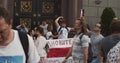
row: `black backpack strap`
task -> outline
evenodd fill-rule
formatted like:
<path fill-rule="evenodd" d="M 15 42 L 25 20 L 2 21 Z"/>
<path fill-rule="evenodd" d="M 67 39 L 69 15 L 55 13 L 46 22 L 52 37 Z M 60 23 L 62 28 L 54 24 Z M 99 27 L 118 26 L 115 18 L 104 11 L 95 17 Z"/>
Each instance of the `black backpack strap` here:
<path fill-rule="evenodd" d="M 66 28 L 69 33 L 69 30 L 67 26 Z"/>
<path fill-rule="evenodd" d="M 84 34 L 85 33 L 82 33 L 79 38 L 81 40 Z"/>
<path fill-rule="evenodd" d="M 57 32 L 58 34 L 62 28 L 61 25 Z"/>
<path fill-rule="evenodd" d="M 84 34 L 85 33 L 81 33 L 79 37 L 80 41 L 80 45 L 82 45 L 82 44 L 81 40 Z"/>
<path fill-rule="evenodd" d="M 27 63 L 28 57 L 29 45 L 28 37 L 27 34 L 26 34 L 22 32 L 18 31 L 18 32 L 22 46 L 23 46 L 23 48 L 26 58 L 26 63 Z"/>
<path fill-rule="evenodd" d="M 59 27 L 58 31 L 59 33 L 62 28 L 60 25 L 60 29 Z M 68 33 L 69 31 L 68 27 L 64 27 L 67 29 Z"/>

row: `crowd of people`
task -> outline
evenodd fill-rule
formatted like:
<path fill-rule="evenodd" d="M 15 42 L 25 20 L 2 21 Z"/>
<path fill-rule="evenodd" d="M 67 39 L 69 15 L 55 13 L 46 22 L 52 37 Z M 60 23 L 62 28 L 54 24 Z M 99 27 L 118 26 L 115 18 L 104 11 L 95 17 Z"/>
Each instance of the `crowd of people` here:
<path fill-rule="evenodd" d="M 96 23 L 93 29 L 93 31 L 88 28 L 87 23 L 85 20 L 85 16 L 80 17 L 80 18 L 75 20 L 74 25 L 73 27 L 67 27 L 67 26 L 66 22 L 62 16 L 60 16 L 54 21 L 56 26 L 57 34 L 54 34 L 52 33 L 53 29 L 53 24 L 48 24 L 46 20 L 42 21 L 42 24 L 37 27 L 36 27 L 33 29 L 28 29 L 25 23 L 24 22 L 17 26 L 16 28 L 17 30 L 12 29 L 12 21 L 8 12 L 5 8 L 0 7 L 0 62 L 5 63 L 6 59 L 7 59 L 11 60 L 16 59 L 15 63 L 41 63 L 41 57 L 47 58 L 47 53 L 49 49 L 49 47 L 45 47 L 49 45 L 48 44 L 46 41 L 47 40 L 62 39 L 66 39 L 70 36 L 68 35 L 74 35 L 70 37 L 74 39 L 74 41 L 70 50 L 63 61 L 63 63 L 66 63 L 67 59 L 71 56 L 72 56 L 74 63 L 119 63 L 120 57 L 119 53 L 117 54 L 119 51 L 120 45 L 119 47 L 120 35 L 120 20 L 118 19 L 113 21 L 110 26 L 111 31 L 111 35 L 106 37 L 104 37 L 101 33 L 101 25 L 100 23 Z M 113 51 L 117 51 L 115 55 L 113 52 Z M 26 35 L 27 39 L 24 39 Z M 22 38 L 20 37 L 22 34 Z M 74 30 L 74 34 L 73 32 Z"/>

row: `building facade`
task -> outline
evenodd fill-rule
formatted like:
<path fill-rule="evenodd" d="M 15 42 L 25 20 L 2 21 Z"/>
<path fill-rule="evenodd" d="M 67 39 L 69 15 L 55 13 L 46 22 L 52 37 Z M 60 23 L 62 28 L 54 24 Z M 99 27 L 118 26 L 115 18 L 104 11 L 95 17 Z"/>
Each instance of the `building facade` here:
<path fill-rule="evenodd" d="M 91 27 L 91 28 L 93 27 L 95 23 L 99 22 L 100 20 L 101 15 L 105 7 L 112 7 L 112 8 L 114 11 L 116 15 L 116 17 L 120 18 L 120 5 L 119 7 L 120 3 L 119 5 L 120 0 L 60 0 L 61 2 L 60 7 L 61 5 L 60 14 L 53 18 L 58 18 L 56 17 L 60 15 L 64 16 L 65 20 L 66 19 L 68 27 L 69 26 L 73 26 L 74 21 L 77 17 L 78 19 L 80 15 L 80 9 L 82 9 L 82 7 L 85 11 L 86 20 Z M 9 11 L 10 9 L 10 13 L 13 17 L 14 19 L 14 12 L 15 14 L 14 10 L 14 6 L 17 4 L 15 4 L 15 0 L 1 0 L 0 5 L 1 6 L 2 6 L 8 9 Z M 25 1 L 27 0 L 22 0 Z"/>
<path fill-rule="evenodd" d="M 83 7 L 85 10 L 86 19 L 89 25 L 91 25 L 91 28 L 93 28 L 94 24 L 98 22 L 100 22 L 101 19 L 100 18 L 104 9 L 106 8 L 104 7 L 111 7 L 114 11 L 116 15 L 117 18 L 120 18 L 120 5 L 119 7 L 120 3 L 119 5 L 120 0 L 83 0 Z M 102 1 L 98 4 L 94 1 Z"/>

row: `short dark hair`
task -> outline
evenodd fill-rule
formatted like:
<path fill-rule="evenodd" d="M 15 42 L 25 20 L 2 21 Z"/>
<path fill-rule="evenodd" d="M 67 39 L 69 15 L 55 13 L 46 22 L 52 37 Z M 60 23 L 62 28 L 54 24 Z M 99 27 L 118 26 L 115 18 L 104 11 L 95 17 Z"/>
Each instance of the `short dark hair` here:
<path fill-rule="evenodd" d="M 64 18 L 60 18 L 59 20 L 60 24 L 66 24 L 66 20 Z"/>
<path fill-rule="evenodd" d="M 33 29 L 32 29 L 31 28 L 28 32 L 29 36 L 33 30 L 34 31 Z"/>
<path fill-rule="evenodd" d="M 11 18 L 9 13 L 8 10 L 4 9 L 6 8 L 0 7 L 0 18 L 4 18 L 6 23 L 9 24 L 11 23 Z"/>
<path fill-rule="evenodd" d="M 115 20 L 117 21 L 113 21 L 110 25 L 111 34 L 112 33 L 120 33 L 120 20 Z"/>
<path fill-rule="evenodd" d="M 37 31 L 44 36 L 44 32 L 43 28 L 39 27 L 37 27 L 36 30 Z"/>

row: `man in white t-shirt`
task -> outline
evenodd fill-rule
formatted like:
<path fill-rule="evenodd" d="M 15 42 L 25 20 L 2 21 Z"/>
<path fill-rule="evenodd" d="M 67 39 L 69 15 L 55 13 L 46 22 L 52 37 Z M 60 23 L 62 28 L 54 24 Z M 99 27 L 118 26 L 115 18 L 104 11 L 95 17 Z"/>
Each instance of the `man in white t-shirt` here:
<path fill-rule="evenodd" d="M 62 16 L 58 17 L 55 21 L 55 23 L 59 37 L 58 35 L 58 39 L 67 39 L 68 37 L 68 32 L 69 32 L 71 28 L 67 27 L 66 28 L 66 23 L 63 18 Z M 58 23 L 61 22 L 60 24 Z"/>
<path fill-rule="evenodd" d="M 11 29 L 12 27 L 12 20 L 10 18 L 8 11 L 4 8 L 0 7 L 0 63 L 26 63 L 26 56 L 24 52 L 25 52 L 23 48 L 23 45 L 22 44 L 19 36 L 18 31 Z M 32 38 L 29 36 L 28 37 L 29 46 L 28 49 L 29 49 L 28 52 L 28 56 L 27 63 L 39 63 L 40 58 L 38 54 Z"/>

